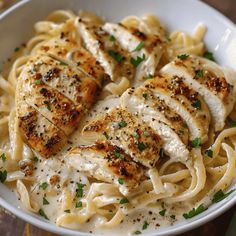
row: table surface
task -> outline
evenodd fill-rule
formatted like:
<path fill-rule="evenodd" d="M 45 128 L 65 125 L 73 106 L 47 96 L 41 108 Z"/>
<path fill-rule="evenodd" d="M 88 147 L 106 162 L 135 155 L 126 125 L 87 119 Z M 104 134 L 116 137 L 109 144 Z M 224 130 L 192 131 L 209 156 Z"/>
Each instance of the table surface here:
<path fill-rule="evenodd" d="M 7 236 L 55 236 L 55 235 L 44 231 L 33 226 L 4 211 L 0 211 L 0 235 Z M 180 235 L 184 236 L 197 236 L 202 235 L 221 236 L 226 235 L 227 230 L 235 212 L 236 212 L 236 206 L 235 206 L 229 210 L 225 213 L 214 220 L 207 223 L 193 230 Z M 233 21 L 236 22 L 236 0 L 203 0 L 207 3 L 219 10 Z M 8 3 L 6 5 L 12 4 L 12 0 L 4 0 Z M 236 224 L 233 230 L 231 226 L 231 233 L 232 231 L 236 232 Z M 234 234 L 228 233 L 227 236 L 230 236 Z M 0 6 L 1 8 L 1 3 Z"/>

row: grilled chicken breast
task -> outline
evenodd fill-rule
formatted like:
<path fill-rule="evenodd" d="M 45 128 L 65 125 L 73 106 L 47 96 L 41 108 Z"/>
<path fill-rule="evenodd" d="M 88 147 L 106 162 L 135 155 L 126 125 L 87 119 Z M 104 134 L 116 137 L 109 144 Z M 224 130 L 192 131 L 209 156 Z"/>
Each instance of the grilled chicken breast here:
<path fill-rule="evenodd" d="M 136 188 L 137 188 L 143 177 L 144 177 L 142 168 L 139 165 L 132 161 L 132 158 L 123 151 L 123 150 L 116 146 L 103 142 L 105 143 L 96 143 L 90 146 L 82 146 L 75 148 L 70 151 L 66 157 L 67 163 L 77 169 L 86 173 L 91 177 L 101 181 L 104 181 L 110 183 L 115 183 L 119 188 L 121 193 L 125 195 L 129 194 Z"/>
<path fill-rule="evenodd" d="M 84 135 L 94 136 L 95 139 L 109 140 L 112 144 L 116 145 L 125 150 L 131 156 L 133 160 L 142 164 L 147 167 L 151 167 L 154 166 L 160 155 L 160 151 L 162 144 L 159 136 L 147 125 L 141 121 L 135 116 L 128 112 L 124 109 L 119 108 L 115 108 L 101 117 L 91 121 L 89 124 L 84 127 L 83 134 Z"/>
<path fill-rule="evenodd" d="M 52 123 L 49 121 L 36 110 L 31 106 L 22 100 L 18 93 L 16 95 L 16 101 L 18 105 L 17 107 L 17 111 L 19 126 L 22 135 L 24 140 L 28 142 L 28 143 L 33 149 L 41 154 L 46 157 L 49 157 L 55 154 L 60 150 L 61 150 L 66 143 L 67 139 L 64 133 Z"/>
<path fill-rule="evenodd" d="M 130 80 L 132 80 L 134 76 L 134 66 L 130 62 L 131 58 L 128 52 L 121 47 L 112 36 L 102 29 L 102 25 L 95 22 L 79 18 L 77 22 L 77 27 L 84 42 L 85 46 L 100 63 L 103 67 L 106 73 L 110 76 L 111 80 L 115 81 L 120 78 L 125 77 Z"/>
<path fill-rule="evenodd" d="M 109 79 L 109 76 L 105 73 L 103 68 L 97 60 L 86 50 L 79 44 L 77 40 L 73 38 L 70 32 L 65 31 L 59 36 L 53 38 L 40 47 L 39 52 L 46 54 L 63 62 L 60 64 L 68 64 L 76 69 L 81 71 L 95 79 L 101 85 L 104 79 Z"/>
<path fill-rule="evenodd" d="M 235 90 L 234 86 L 231 82 L 233 79 L 229 77 L 225 76 L 221 67 L 215 63 L 206 59 L 194 56 L 189 56 L 183 60 L 177 58 L 172 62 L 166 65 L 161 71 L 164 74 L 181 77 L 186 84 L 190 87 L 196 91 L 203 97 L 205 101 L 208 106 L 212 116 L 212 120 L 214 127 L 216 131 L 222 130 L 224 126 L 226 118 L 233 108 L 236 97 L 235 96 Z"/>
<path fill-rule="evenodd" d="M 121 100 L 121 106 L 126 109 L 133 114 L 138 115 L 140 120 L 142 120 L 148 124 L 161 138 L 163 141 L 163 149 L 166 154 L 172 158 L 176 159 L 187 160 L 189 153 L 187 148 L 189 137 L 189 132 L 186 124 L 182 118 L 175 112 L 168 107 L 165 102 L 154 96 L 152 92 L 147 88 L 142 86 L 136 89 L 129 89 L 122 95 Z"/>
<path fill-rule="evenodd" d="M 98 89 L 98 84 L 91 78 L 82 74 L 82 72 L 73 70 L 70 66 L 62 64 L 59 62 L 47 56 L 39 55 L 32 58 L 25 66 L 18 79 L 17 84 L 17 91 L 16 102 L 17 110 L 21 111 L 21 106 L 25 104 L 35 110 L 39 117 L 43 116 L 42 122 L 46 122 L 42 126 L 48 126 L 47 123 L 54 124 L 52 126 L 60 130 L 65 135 L 70 135 L 76 128 L 82 116 L 93 103 Z M 27 129 L 22 129 L 23 135 L 24 136 L 32 139 L 32 136 L 27 135 Z M 26 115 L 18 114 L 19 118 Z M 38 136 L 43 138 L 39 132 Z M 27 141 L 31 144 L 31 140 Z M 56 153 L 56 149 L 52 153 Z M 40 153 L 44 156 L 44 152 Z"/>
<path fill-rule="evenodd" d="M 189 129 L 190 133 L 190 139 L 193 140 L 196 138 L 201 138 L 202 143 L 206 141 L 207 139 L 208 132 L 210 120 L 210 116 L 208 108 L 201 96 L 195 91 L 188 87 L 180 77 L 174 76 L 173 77 L 169 76 L 159 76 L 145 82 L 144 87 L 152 91 L 153 95 L 161 100 L 163 100 L 165 103 L 167 105 L 178 114 L 179 114 L 186 123 Z"/>
<path fill-rule="evenodd" d="M 145 60 L 138 65 L 136 72 L 136 77 L 137 81 L 147 77 L 150 75 L 154 75 L 155 71 L 163 52 L 162 42 L 159 35 L 149 35 L 143 32 L 136 28 L 132 27 L 127 27 L 121 24 L 105 23 L 102 28 L 116 39 L 120 43 L 123 48 L 129 52 L 134 59 L 141 58 L 145 55 Z"/>

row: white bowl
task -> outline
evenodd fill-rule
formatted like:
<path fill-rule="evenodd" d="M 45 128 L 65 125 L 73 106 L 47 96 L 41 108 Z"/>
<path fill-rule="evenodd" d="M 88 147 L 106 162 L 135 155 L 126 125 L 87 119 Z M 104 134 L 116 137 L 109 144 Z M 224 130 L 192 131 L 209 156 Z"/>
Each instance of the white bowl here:
<path fill-rule="evenodd" d="M 76 12 L 81 9 L 95 12 L 105 17 L 111 21 L 117 22 L 123 17 L 130 15 L 136 15 L 140 16 L 145 13 L 151 13 L 156 14 L 167 27 L 170 30 L 180 29 L 192 32 L 195 26 L 200 22 L 204 23 L 208 28 L 205 40 L 208 50 L 213 51 L 218 62 L 223 65 L 229 66 L 236 70 L 236 29 L 235 25 L 222 15 L 210 7 L 199 1 L 193 0 L 180 0 L 176 1 L 170 0 L 92 0 L 31 0 L 24 0 L 15 5 L 0 15 L 0 63 L 7 59 L 13 52 L 16 47 L 27 41 L 33 33 L 33 26 L 35 22 L 43 19 L 52 11 L 58 9 L 70 9 Z M 19 217 L 32 224 L 49 231 L 64 235 L 91 235 L 91 234 L 60 228 L 55 225 L 44 220 L 40 217 L 24 210 L 20 208 L 20 204 L 13 192 L 0 183 L 0 205 Z M 236 191 L 227 198 L 217 204 L 212 205 L 208 210 L 197 216 L 189 220 L 177 222 L 174 226 L 163 228 L 157 231 L 147 233 L 142 235 L 170 235 L 182 233 L 207 222 L 218 216 L 231 207 L 236 203 Z"/>

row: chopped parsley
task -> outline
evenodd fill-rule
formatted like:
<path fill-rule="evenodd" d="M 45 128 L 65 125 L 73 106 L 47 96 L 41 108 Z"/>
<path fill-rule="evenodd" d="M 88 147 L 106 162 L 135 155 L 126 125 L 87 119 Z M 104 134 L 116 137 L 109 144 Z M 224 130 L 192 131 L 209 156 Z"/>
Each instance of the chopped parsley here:
<path fill-rule="evenodd" d="M 132 52 L 140 51 L 144 46 L 146 44 L 142 41 L 141 41 Z"/>
<path fill-rule="evenodd" d="M 116 39 L 112 34 L 111 36 L 110 34 L 109 39 L 111 42 L 115 42 L 116 40 Z"/>
<path fill-rule="evenodd" d="M 46 105 L 48 110 L 51 111 L 51 107 L 49 101 L 45 100 L 43 103 Z"/>
<path fill-rule="evenodd" d="M 211 149 L 207 149 L 205 152 L 206 155 L 211 158 L 213 157 L 213 151 Z"/>
<path fill-rule="evenodd" d="M 203 70 L 199 70 L 196 72 L 196 76 L 199 77 L 203 77 L 204 75 L 204 71 Z"/>
<path fill-rule="evenodd" d="M 107 140 L 108 138 L 109 140 L 109 134 L 108 136 L 107 132 L 104 132 L 103 134 Z"/>
<path fill-rule="evenodd" d="M 48 187 L 48 183 L 47 182 L 43 182 L 40 186 L 39 184 L 39 188 L 42 188 L 44 190 Z"/>
<path fill-rule="evenodd" d="M 182 55 L 178 55 L 177 58 L 183 60 L 187 59 L 189 56 L 190 55 L 184 54 L 180 54 Z"/>
<path fill-rule="evenodd" d="M 227 193 L 225 193 L 221 190 L 220 190 L 214 194 L 212 201 L 212 203 L 216 203 L 219 202 L 227 197 L 233 192 L 236 190 L 234 189 L 232 190 Z"/>
<path fill-rule="evenodd" d="M 215 60 L 214 56 L 212 52 L 206 51 L 203 56 L 203 57 L 212 61 L 216 61 Z"/>
<path fill-rule="evenodd" d="M 143 96 L 146 100 L 148 96 L 148 94 L 147 93 L 143 93 Z"/>
<path fill-rule="evenodd" d="M 151 74 L 150 74 L 146 77 L 147 81 L 149 79 L 153 79 L 155 77 Z"/>
<path fill-rule="evenodd" d="M 132 234 L 137 235 L 142 234 L 142 232 L 138 230 L 136 231 Z"/>
<path fill-rule="evenodd" d="M 14 49 L 14 52 L 18 52 L 20 49 L 21 48 L 17 47 Z"/>
<path fill-rule="evenodd" d="M 120 153 L 115 151 L 114 153 L 115 157 L 116 157 L 123 160 L 124 159 L 124 155 Z"/>
<path fill-rule="evenodd" d="M 60 65 L 65 66 L 67 66 L 67 64 L 61 61 L 60 64 Z"/>
<path fill-rule="evenodd" d="M 33 159 L 34 162 L 38 162 L 39 160 L 37 156 L 34 156 Z"/>
<path fill-rule="evenodd" d="M 203 204 L 200 205 L 196 208 L 194 208 L 187 213 L 184 213 L 183 216 L 185 219 L 188 219 L 193 217 L 205 211 L 206 210 Z"/>
<path fill-rule="evenodd" d="M 44 196 L 43 199 L 43 205 L 49 205 L 50 204 Z"/>
<path fill-rule="evenodd" d="M 162 209 L 164 210 L 159 211 L 159 213 L 161 216 L 165 216 L 166 210 L 167 209 Z"/>
<path fill-rule="evenodd" d="M 146 220 L 143 225 L 142 230 L 144 230 L 148 228 L 149 225 Z"/>
<path fill-rule="evenodd" d="M 34 84 L 38 85 L 42 84 L 42 80 L 40 78 L 39 80 L 35 80 L 34 83 Z"/>
<path fill-rule="evenodd" d="M 81 63 L 79 60 L 77 63 L 77 65 L 78 67 Z"/>
<path fill-rule="evenodd" d="M 0 156 L 0 160 L 1 158 L 4 163 L 6 160 L 6 154 L 4 153 L 3 152 Z"/>
<path fill-rule="evenodd" d="M 133 136 L 134 138 L 139 139 L 140 137 L 140 136 L 136 131 Z"/>
<path fill-rule="evenodd" d="M 127 122 L 123 121 L 119 122 L 119 127 L 123 127 L 122 128 L 127 126 Z"/>
<path fill-rule="evenodd" d="M 228 117 L 227 122 L 230 127 L 236 127 L 236 121 L 233 120 L 229 118 Z"/>
<path fill-rule="evenodd" d="M 164 155 L 164 149 L 162 148 L 160 148 L 160 153 L 159 154 L 161 159 Z"/>
<path fill-rule="evenodd" d="M 196 100 L 193 104 L 192 102 L 192 106 L 197 109 L 201 109 L 201 101 L 200 100 Z"/>
<path fill-rule="evenodd" d="M 0 171 L 0 180 L 3 184 L 7 178 L 7 172 L 5 169 L 4 171 Z"/>
<path fill-rule="evenodd" d="M 145 144 L 142 142 L 138 142 L 138 149 L 141 151 L 145 150 L 146 148 Z"/>
<path fill-rule="evenodd" d="M 67 210 L 63 210 L 65 211 L 63 212 L 70 213 L 70 210 L 68 209 Z"/>
<path fill-rule="evenodd" d="M 192 139 L 191 146 L 194 148 L 199 147 L 201 144 L 201 139 L 197 137 L 197 139 L 196 137 L 193 141 Z"/>
<path fill-rule="evenodd" d="M 87 185 L 83 184 L 77 182 L 76 184 L 77 186 L 76 193 L 76 197 L 83 197 L 83 188 Z"/>
<path fill-rule="evenodd" d="M 121 62 L 126 59 L 125 58 L 125 57 L 120 54 L 119 53 L 112 50 L 110 50 L 109 49 L 108 54 L 118 62 L 120 63 Z"/>
<path fill-rule="evenodd" d="M 123 185 L 124 183 L 124 179 L 123 178 L 119 178 L 118 181 L 119 184 Z"/>
<path fill-rule="evenodd" d="M 82 202 L 80 201 L 76 203 L 75 207 L 77 208 L 81 208 L 82 206 Z"/>
<path fill-rule="evenodd" d="M 145 137 L 149 137 L 150 136 L 150 132 L 145 130 L 143 133 Z"/>
<path fill-rule="evenodd" d="M 49 219 L 45 213 L 41 208 L 38 212 L 40 216 L 44 217 L 46 220 L 50 220 Z"/>
<path fill-rule="evenodd" d="M 175 215 L 171 215 L 170 218 L 174 220 L 176 219 L 176 216 Z"/>
<path fill-rule="evenodd" d="M 120 204 L 124 204 L 129 203 L 129 200 L 127 198 L 123 198 L 120 200 Z"/>
<path fill-rule="evenodd" d="M 132 65 L 136 68 L 138 67 L 140 63 L 142 63 L 145 59 L 146 57 L 144 53 L 142 57 L 137 56 L 137 58 L 136 59 L 132 57 L 131 57 L 130 61 Z"/>

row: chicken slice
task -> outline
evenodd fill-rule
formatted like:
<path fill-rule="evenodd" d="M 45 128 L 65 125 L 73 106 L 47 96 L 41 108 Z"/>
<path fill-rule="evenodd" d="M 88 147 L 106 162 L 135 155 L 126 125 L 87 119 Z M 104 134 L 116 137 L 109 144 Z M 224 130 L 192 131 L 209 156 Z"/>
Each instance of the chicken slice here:
<path fill-rule="evenodd" d="M 121 47 L 117 42 L 113 40 L 109 34 L 102 29 L 103 24 L 99 24 L 91 20 L 87 20 L 80 17 L 77 22 L 77 27 L 80 34 L 83 39 L 85 46 L 92 54 L 96 59 L 103 67 L 105 71 L 110 77 L 113 82 L 124 77 L 128 79 L 128 80 L 132 80 L 134 76 L 134 66 L 130 62 L 131 58 L 128 52 Z"/>
<path fill-rule="evenodd" d="M 136 80 L 142 80 L 142 79 L 155 74 L 155 71 L 163 52 L 163 48 L 161 38 L 159 35 L 149 34 L 142 32 L 138 29 L 133 27 L 127 27 L 119 23 L 120 24 L 109 23 L 105 23 L 102 28 L 116 39 L 120 43 L 122 47 L 130 53 L 134 59 L 141 58 L 145 55 L 145 60 L 138 65 L 136 72 Z"/>
<path fill-rule="evenodd" d="M 21 80 L 27 81 L 29 84 L 38 85 L 44 84 L 58 91 L 64 95 L 74 103 L 74 104 L 83 106 L 85 108 L 89 108 L 94 102 L 94 100 L 99 90 L 99 87 L 95 80 L 89 77 L 83 73 L 77 70 L 75 70 L 70 66 L 63 63 L 48 56 L 39 55 L 32 58 L 25 68 L 23 73 L 21 75 Z M 28 81 L 29 77 L 31 79 Z"/>
<path fill-rule="evenodd" d="M 149 89 L 142 86 L 134 90 L 132 89 L 127 90 L 121 97 L 121 106 L 126 109 L 133 114 L 139 115 L 140 119 L 147 123 L 161 138 L 163 141 L 163 148 L 164 152 L 172 158 L 176 159 L 180 159 L 184 161 L 188 160 L 189 152 L 187 148 L 189 136 L 189 132 L 186 124 L 181 117 L 167 106 L 165 102 L 154 96 L 152 92 Z"/>
<path fill-rule="evenodd" d="M 127 195 L 137 188 L 141 181 L 144 175 L 142 169 L 139 165 L 132 161 L 132 158 L 123 151 L 123 150 L 116 146 L 110 144 L 106 142 L 102 143 L 97 143 L 93 145 L 89 146 L 80 146 L 71 150 L 65 158 L 66 162 L 71 166 L 76 169 L 84 172 L 89 175 L 89 176 L 98 180 L 116 184 L 119 188 L 122 194 Z"/>
<path fill-rule="evenodd" d="M 63 32 L 59 37 L 55 37 L 50 40 L 40 47 L 39 52 L 46 54 L 52 57 L 62 61 L 62 63 L 68 64 L 76 68 L 95 79 L 101 85 L 104 79 L 109 79 L 109 76 L 105 73 L 103 68 L 97 60 L 86 50 L 79 44 L 77 40 L 72 37 L 70 32 Z"/>
<path fill-rule="evenodd" d="M 19 122 L 19 127 L 23 138 L 32 148 L 43 156 L 48 157 L 54 155 L 63 148 L 67 141 L 65 134 L 52 123 L 49 121 L 30 105 L 21 100 L 21 98 L 17 95 L 16 100 L 17 98 L 17 115 Z"/>
<path fill-rule="evenodd" d="M 64 68 L 56 61 L 47 57 L 41 57 L 39 62 L 32 59 L 25 67 L 20 75 L 17 87 L 21 99 L 32 106 L 41 114 L 62 130 L 63 130 L 67 136 L 73 132 L 85 111 L 89 108 L 94 100 L 95 93 L 97 85 L 93 80 L 87 78 L 83 80 L 80 80 L 79 75 L 67 66 Z M 45 80 L 48 84 L 44 84 Z M 68 97 L 64 95 L 66 93 Z M 53 84 L 55 88 L 52 87 Z"/>
<path fill-rule="evenodd" d="M 186 123 L 189 129 L 190 133 L 190 139 L 193 140 L 200 137 L 202 144 L 207 140 L 210 121 L 210 116 L 208 108 L 201 96 L 196 92 L 188 87 L 180 77 L 174 76 L 173 77 L 167 76 L 159 76 L 145 82 L 144 87 L 152 91 L 153 95 L 166 103 L 167 106 L 181 116 Z"/>
<path fill-rule="evenodd" d="M 83 131 L 83 135 L 88 135 L 93 137 L 98 140 L 103 139 L 107 139 L 113 144 L 118 146 L 126 151 L 133 159 L 133 160 L 142 164 L 147 167 L 151 167 L 155 165 L 156 161 L 159 159 L 162 142 L 159 137 L 149 126 L 142 122 L 140 122 L 138 118 L 125 110 L 120 108 L 115 108 L 101 117 L 91 121 L 89 124 L 84 127 Z"/>
<path fill-rule="evenodd" d="M 186 84 L 190 87 L 196 91 L 204 98 L 205 102 L 208 106 L 212 116 L 212 120 L 215 130 L 218 131 L 223 129 L 225 123 L 225 119 L 232 110 L 236 99 L 235 93 L 235 89 L 234 85 L 232 81 L 235 80 L 236 76 L 234 73 L 232 76 L 226 76 L 223 71 L 223 68 L 213 62 L 206 59 L 195 56 L 188 56 L 184 59 L 176 58 L 174 61 L 166 65 L 161 71 L 163 74 L 167 74 L 181 77 Z"/>

